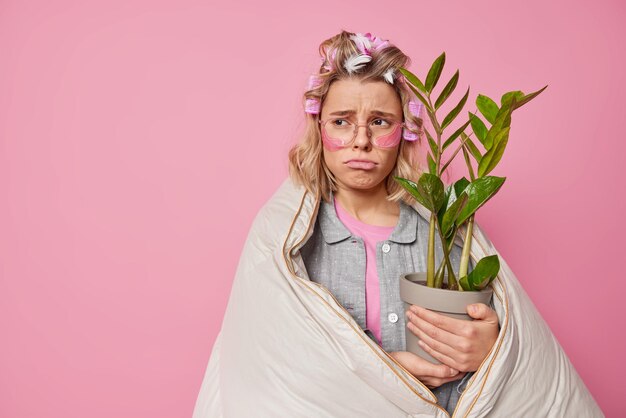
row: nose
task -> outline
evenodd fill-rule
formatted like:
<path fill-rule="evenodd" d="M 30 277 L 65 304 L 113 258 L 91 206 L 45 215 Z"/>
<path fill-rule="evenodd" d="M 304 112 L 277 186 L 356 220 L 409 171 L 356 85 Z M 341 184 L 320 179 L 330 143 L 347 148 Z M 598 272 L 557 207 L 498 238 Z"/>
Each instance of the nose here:
<path fill-rule="evenodd" d="M 371 149 L 372 145 L 369 135 L 369 129 L 367 124 L 363 126 L 357 126 L 354 140 L 353 145 L 353 149 L 362 149 L 366 150 Z"/>

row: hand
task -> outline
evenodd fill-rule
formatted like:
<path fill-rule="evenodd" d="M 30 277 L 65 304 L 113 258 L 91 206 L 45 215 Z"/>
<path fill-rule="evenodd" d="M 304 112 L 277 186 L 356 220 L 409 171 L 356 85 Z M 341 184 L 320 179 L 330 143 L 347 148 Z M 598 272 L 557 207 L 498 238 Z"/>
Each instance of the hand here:
<path fill-rule="evenodd" d="M 428 387 L 431 389 L 440 386 L 445 383 L 460 379 L 466 374 L 460 372 L 445 365 L 436 365 L 420 357 L 413 353 L 404 351 L 399 351 L 387 353 L 391 356 L 412 374 Z"/>
<path fill-rule="evenodd" d="M 498 318 L 496 312 L 484 304 L 478 303 L 467 306 L 467 313 L 475 320 L 469 321 L 451 318 L 447 316 L 433 312 L 412 304 L 407 312 L 407 328 L 420 339 L 420 346 L 433 357 L 451 368 L 464 372 L 476 371 L 493 346 L 499 333 Z"/>

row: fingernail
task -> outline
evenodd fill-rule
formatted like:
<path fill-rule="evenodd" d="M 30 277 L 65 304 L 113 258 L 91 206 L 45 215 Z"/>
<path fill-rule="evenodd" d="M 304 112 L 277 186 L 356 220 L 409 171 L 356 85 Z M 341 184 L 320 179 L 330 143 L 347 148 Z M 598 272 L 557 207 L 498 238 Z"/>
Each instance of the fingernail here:
<path fill-rule="evenodd" d="M 459 373 L 458 371 L 454 369 L 450 369 L 450 376 L 454 376 Z"/>

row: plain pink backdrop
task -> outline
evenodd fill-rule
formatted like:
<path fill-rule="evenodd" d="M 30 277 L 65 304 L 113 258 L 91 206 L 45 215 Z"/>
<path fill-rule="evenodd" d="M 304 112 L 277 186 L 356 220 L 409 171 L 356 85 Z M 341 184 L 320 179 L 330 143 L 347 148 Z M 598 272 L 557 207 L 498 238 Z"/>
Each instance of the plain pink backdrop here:
<path fill-rule="evenodd" d="M 448 58 L 442 81 L 460 69 L 458 98 L 469 84 L 471 104 L 479 92 L 495 97 L 515 88 L 528 92 L 549 84 L 544 94 L 514 113 L 511 138 L 501 163 L 493 174 L 508 177 L 503 189 L 479 213 L 477 219 L 521 281 L 607 416 L 624 416 L 623 387 L 625 341 L 623 309 L 624 279 L 617 274 L 624 257 L 624 130 L 626 7 L 622 1 L 526 1 L 296 2 L 104 1 L 97 2 L 0 0 L 0 416 L 9 418 L 44 417 L 190 417 L 210 352 L 222 320 L 238 258 L 253 216 L 287 175 L 287 151 L 303 127 L 301 96 L 309 74 L 319 66 L 318 43 L 340 31 L 369 32 L 390 40 L 412 57 L 412 70 L 423 77 L 433 59 L 445 50 Z"/>

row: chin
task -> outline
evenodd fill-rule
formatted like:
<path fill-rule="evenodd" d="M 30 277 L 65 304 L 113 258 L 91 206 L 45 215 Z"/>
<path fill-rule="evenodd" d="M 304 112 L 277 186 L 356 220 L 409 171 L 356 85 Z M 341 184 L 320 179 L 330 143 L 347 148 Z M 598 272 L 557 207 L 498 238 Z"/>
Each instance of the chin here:
<path fill-rule="evenodd" d="M 385 179 L 375 178 L 368 176 L 362 176 L 362 175 L 355 178 L 351 178 L 344 181 L 339 180 L 346 186 L 353 189 L 362 190 L 366 190 L 373 189 L 378 187 L 385 182 Z"/>

